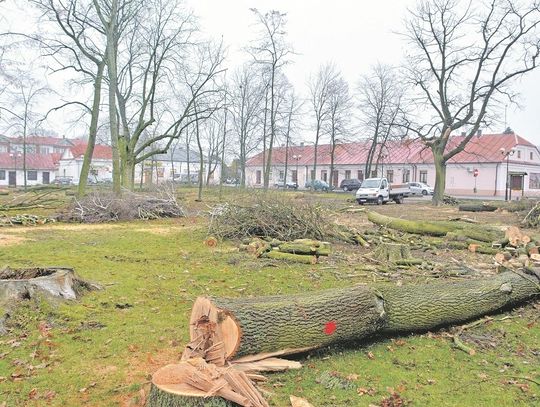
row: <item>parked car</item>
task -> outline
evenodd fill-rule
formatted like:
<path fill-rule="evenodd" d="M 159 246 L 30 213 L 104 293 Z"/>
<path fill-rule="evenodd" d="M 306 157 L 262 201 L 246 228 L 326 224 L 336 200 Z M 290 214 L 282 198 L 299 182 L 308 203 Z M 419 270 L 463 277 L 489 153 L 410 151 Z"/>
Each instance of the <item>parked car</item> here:
<path fill-rule="evenodd" d="M 308 181 L 305 185 L 305 189 L 306 188 L 310 190 L 319 191 L 319 190 L 324 191 L 329 191 L 330 187 L 328 183 L 322 180 L 310 180 L 312 181 Z"/>
<path fill-rule="evenodd" d="M 344 192 L 356 190 L 360 187 L 361 183 L 362 182 L 358 179 L 345 179 L 341 181 L 340 187 Z"/>
<path fill-rule="evenodd" d="M 435 193 L 434 192 L 433 188 L 428 185 L 424 183 L 416 182 L 410 182 L 409 184 L 411 191 L 412 195 L 423 195 L 425 196 L 429 194 L 429 195 L 433 195 Z"/>
<path fill-rule="evenodd" d="M 284 181 L 279 181 L 274 184 L 274 186 L 277 188 L 292 189 L 296 189 L 298 188 L 298 184 L 295 182 L 288 181 L 286 184 Z"/>
<path fill-rule="evenodd" d="M 56 177 L 53 182 L 54 185 L 67 186 L 71 185 L 73 184 L 73 180 L 72 177 L 68 177 L 62 176 L 64 177 Z"/>

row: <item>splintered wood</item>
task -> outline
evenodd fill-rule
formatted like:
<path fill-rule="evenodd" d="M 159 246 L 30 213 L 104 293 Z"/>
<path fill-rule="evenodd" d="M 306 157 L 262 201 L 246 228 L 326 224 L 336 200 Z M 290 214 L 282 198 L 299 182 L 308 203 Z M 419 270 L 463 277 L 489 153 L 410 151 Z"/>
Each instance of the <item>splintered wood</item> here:
<path fill-rule="evenodd" d="M 187 344 L 183 353 L 180 364 L 168 365 L 157 371 L 153 376 L 152 384 L 170 395 L 177 395 L 181 397 L 206 398 L 218 396 L 244 407 L 265 407 L 269 405 L 254 385 L 253 381 L 265 381 L 265 377 L 256 373 L 268 371 L 270 372 L 301 368 L 301 363 L 273 357 L 255 361 L 250 360 L 233 362 L 227 360 L 237 349 L 240 339 L 240 332 L 238 326 L 231 317 L 215 307 L 206 298 L 199 298 L 194 305 L 192 312 L 190 331 L 192 340 Z M 220 321 L 218 325 L 215 321 Z"/>

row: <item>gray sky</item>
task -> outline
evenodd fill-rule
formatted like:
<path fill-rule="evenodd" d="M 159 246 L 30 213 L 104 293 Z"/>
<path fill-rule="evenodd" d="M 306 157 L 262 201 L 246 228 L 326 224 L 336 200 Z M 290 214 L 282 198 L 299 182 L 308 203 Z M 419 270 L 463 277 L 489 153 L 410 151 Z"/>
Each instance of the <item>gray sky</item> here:
<path fill-rule="evenodd" d="M 287 71 L 290 80 L 300 94 L 307 95 L 306 83 L 309 73 L 316 70 L 321 63 L 332 60 L 341 69 L 353 90 L 359 75 L 368 71 L 370 66 L 378 61 L 390 64 L 399 64 L 402 60 L 404 42 L 396 32 L 402 31 L 406 8 L 416 4 L 415 0 L 364 1 L 360 0 L 228 0 L 186 0 L 188 4 L 200 18 L 201 29 L 213 37 L 223 36 L 225 43 L 229 45 L 230 66 L 238 64 L 247 57 L 241 48 L 247 45 L 255 29 L 253 25 L 255 20 L 249 8 L 257 8 L 261 11 L 275 9 L 287 13 L 288 21 L 288 38 L 297 53 Z M 522 111 L 512 106 L 508 107 L 507 122 L 515 131 L 535 144 L 540 145 L 540 67 L 517 84 L 517 89 L 521 94 Z M 502 132 L 502 128 L 489 129 L 495 132 Z"/>
<path fill-rule="evenodd" d="M 232 70 L 250 57 L 241 49 L 249 44 L 256 30 L 254 17 L 249 9 L 254 7 L 264 12 L 271 8 L 287 13 L 288 21 L 287 29 L 289 41 L 297 54 L 292 57 L 292 62 L 286 69 L 286 73 L 298 92 L 303 96 L 307 95 L 306 83 L 310 73 L 315 71 L 322 62 L 333 61 L 343 73 L 353 90 L 360 75 L 367 72 L 377 61 L 397 65 L 402 61 L 404 42 L 396 32 L 401 31 L 407 7 L 415 4 L 416 0 L 382 1 L 336 0 L 330 2 L 326 0 L 184 0 L 200 19 L 200 28 L 206 35 L 217 38 L 223 36 L 224 42 L 229 48 L 229 57 L 226 65 Z M 517 83 L 517 89 L 521 94 L 522 110 L 509 106 L 507 122 L 516 132 L 540 146 L 540 102 L 538 96 L 540 92 L 540 68 Z M 31 32 L 33 22 L 26 12 L 26 4 L 20 3 L 22 7 L 14 7 L 12 0 L 0 4 L 0 17 L 4 17 L 3 28 Z M 58 129 L 60 134 L 67 133 L 69 137 L 74 130 L 64 125 L 62 114 L 55 114 L 49 122 L 50 127 Z M 504 129 L 499 127 L 483 131 L 499 132 Z M 311 134 L 304 132 L 303 136 L 308 139 Z M 53 77 L 49 78 L 53 83 L 58 80 Z"/>

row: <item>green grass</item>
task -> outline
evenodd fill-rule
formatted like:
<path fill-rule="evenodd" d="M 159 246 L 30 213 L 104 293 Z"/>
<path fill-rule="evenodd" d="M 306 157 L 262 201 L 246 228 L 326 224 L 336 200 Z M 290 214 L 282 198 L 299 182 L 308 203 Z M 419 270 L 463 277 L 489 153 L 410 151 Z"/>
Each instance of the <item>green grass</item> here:
<path fill-rule="evenodd" d="M 88 293 L 77 302 L 50 305 L 45 302 L 30 302 L 19 308 L 11 317 L 12 332 L 0 339 L 0 406 L 4 400 L 8 406 L 42 405 L 63 406 L 111 406 L 138 403 L 141 389 L 147 390 L 149 375 L 163 364 L 175 363 L 188 339 L 188 316 L 193 301 L 198 295 L 241 296 L 302 292 L 369 281 L 368 277 L 341 278 L 326 265 L 279 265 L 227 250 L 232 244 L 223 242 L 215 250 L 204 246 L 205 224 L 199 217 L 153 222 L 134 222 L 109 226 L 60 225 L 26 228 L 23 236 L 29 239 L 22 244 L 0 247 L 0 265 L 19 267 L 56 265 L 73 267 L 81 277 L 103 285 L 103 290 Z M 316 406 L 360 406 L 377 405 L 394 390 L 412 406 L 530 406 L 540 402 L 540 332 L 537 307 L 530 305 L 508 313 L 512 318 L 481 325 L 468 331 L 475 338 L 463 338 L 478 351 L 474 357 L 452 347 L 451 340 L 438 333 L 397 338 L 379 338 L 369 343 L 356 343 L 325 348 L 300 357 L 305 367 L 298 371 L 269 375 L 270 379 L 263 387 L 272 405 L 287 406 L 290 393 L 307 398 Z M 37 328 L 42 321 L 51 327 L 49 337 L 44 337 Z M 124 309 L 117 307 L 126 303 L 132 306 Z"/>

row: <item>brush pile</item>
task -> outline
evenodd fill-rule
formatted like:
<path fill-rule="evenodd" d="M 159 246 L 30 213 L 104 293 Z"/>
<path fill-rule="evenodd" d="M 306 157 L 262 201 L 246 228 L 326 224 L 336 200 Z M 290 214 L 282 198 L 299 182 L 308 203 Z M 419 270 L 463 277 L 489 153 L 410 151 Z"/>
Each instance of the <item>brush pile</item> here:
<path fill-rule="evenodd" d="M 88 223 L 98 223 L 133 220 L 148 220 L 166 218 L 174 218 L 187 216 L 184 210 L 178 203 L 172 190 L 163 189 L 154 194 L 139 194 L 127 191 L 123 191 L 122 195 L 118 196 L 111 192 L 97 191 L 82 198 L 76 199 L 64 214 L 60 215 L 61 220 L 66 221 Z"/>
<path fill-rule="evenodd" d="M 301 202 L 276 194 L 258 194 L 243 201 L 234 203 L 230 202 L 214 209 L 211 214 L 211 221 L 208 234 L 223 239 L 241 239 L 257 237 L 277 239 L 281 241 L 289 241 L 304 238 L 319 240 L 325 240 L 337 237 L 337 228 L 329 211 L 314 203 L 308 202 Z"/>
<path fill-rule="evenodd" d="M 524 217 L 521 223 L 524 227 L 536 228 L 536 227 L 540 226 L 540 202 L 537 202 L 527 213 Z"/>

